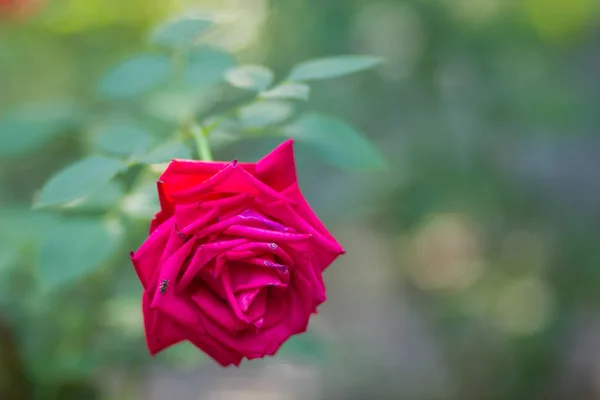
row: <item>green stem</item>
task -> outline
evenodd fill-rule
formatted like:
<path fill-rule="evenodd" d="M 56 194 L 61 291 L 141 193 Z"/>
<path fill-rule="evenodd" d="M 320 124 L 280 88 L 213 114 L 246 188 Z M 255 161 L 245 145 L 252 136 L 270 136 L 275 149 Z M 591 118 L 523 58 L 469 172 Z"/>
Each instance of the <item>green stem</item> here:
<path fill-rule="evenodd" d="M 197 149 L 198 155 L 202 161 L 213 161 L 213 159 L 209 144 L 207 135 L 205 131 L 200 127 L 195 125 L 191 127 L 191 134 L 195 141 Z"/>

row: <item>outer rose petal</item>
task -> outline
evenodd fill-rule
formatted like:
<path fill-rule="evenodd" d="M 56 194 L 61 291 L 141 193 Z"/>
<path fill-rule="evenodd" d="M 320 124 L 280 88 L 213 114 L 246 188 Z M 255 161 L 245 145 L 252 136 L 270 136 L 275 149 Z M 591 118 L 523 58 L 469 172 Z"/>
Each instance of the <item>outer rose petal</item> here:
<path fill-rule="evenodd" d="M 172 216 L 174 212 L 174 203 L 165 192 L 163 184 L 166 182 L 175 187 L 184 187 L 202 182 L 208 179 L 226 166 L 226 163 L 214 162 L 207 162 L 175 159 L 170 163 L 157 182 L 157 186 L 161 210 L 156 215 L 151 224 L 150 233 L 166 220 Z"/>
<path fill-rule="evenodd" d="M 144 320 L 144 324 L 148 349 L 152 356 L 170 346 L 185 340 L 184 336 L 180 329 L 166 318 L 164 316 L 161 318 L 160 312 L 151 308 L 150 305 L 152 301 L 152 292 L 145 291 L 142 298 L 142 308 Z"/>
<path fill-rule="evenodd" d="M 280 192 L 284 190 L 292 185 L 297 183 L 297 179 L 295 162 L 293 150 L 293 140 L 291 139 L 282 143 L 269 154 L 256 163 L 255 177 L 272 188 Z"/>
<path fill-rule="evenodd" d="M 151 225 L 151 232 L 167 219 L 171 217 L 174 211 L 174 201 L 169 197 L 169 193 L 184 191 L 203 183 L 228 166 L 227 162 L 212 162 L 185 160 L 176 160 L 172 161 L 159 179 L 158 186 L 159 197 L 161 206 L 161 211 L 157 213 Z M 279 192 L 297 182 L 295 164 L 293 152 L 293 140 L 289 140 L 276 147 L 272 152 L 256 163 L 238 163 L 242 168 L 250 174 L 255 176 L 266 185 Z"/>
<path fill-rule="evenodd" d="M 306 200 L 298 185 L 293 147 L 294 140 L 290 139 L 282 143 L 269 154 L 256 163 L 255 176 L 272 188 L 277 190 L 283 194 L 288 198 L 293 200 L 296 204 L 289 204 L 308 224 L 302 224 L 306 229 L 306 225 L 310 226 L 319 233 L 331 242 L 328 248 L 332 248 L 333 253 L 344 254 L 345 250 L 341 246 L 329 232 L 316 215 Z M 334 261 L 337 256 L 335 256 L 328 264 Z"/>
<path fill-rule="evenodd" d="M 214 338 L 207 334 L 204 321 L 204 314 L 194 303 L 191 299 L 185 299 L 168 292 L 157 301 L 155 298 L 153 308 L 166 317 L 171 319 L 178 325 L 185 329 L 184 333 L 187 340 L 191 342 L 213 358 L 222 365 L 226 366 L 230 364 L 239 365 L 243 355 L 227 346 L 219 340 Z"/>
<path fill-rule="evenodd" d="M 295 184 L 285 190 L 283 194 L 287 197 L 291 198 L 296 202 L 292 206 L 297 212 L 300 215 L 313 227 L 335 244 L 340 254 L 344 254 L 346 252 L 333 236 L 327 229 L 320 220 L 309 205 L 297 184 Z"/>
<path fill-rule="evenodd" d="M 227 167 L 231 163 L 221 162 L 212 162 L 174 159 L 160 177 L 157 184 L 161 210 L 155 217 L 151 225 L 151 231 L 164 221 L 172 216 L 174 212 L 175 203 L 168 193 L 184 191 L 203 183 Z M 239 163 L 240 166 L 252 173 L 255 167 L 253 163 Z"/>
<path fill-rule="evenodd" d="M 170 224 L 166 223 L 156 229 L 135 253 L 131 251 L 130 256 L 137 274 L 144 288 L 147 288 L 162 257 L 171 233 L 171 228 Z"/>

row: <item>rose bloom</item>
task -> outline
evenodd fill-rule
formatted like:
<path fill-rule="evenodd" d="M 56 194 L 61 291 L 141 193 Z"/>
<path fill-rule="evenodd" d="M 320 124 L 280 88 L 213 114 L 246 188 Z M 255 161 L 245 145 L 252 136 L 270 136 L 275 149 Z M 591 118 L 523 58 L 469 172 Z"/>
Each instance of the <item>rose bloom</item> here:
<path fill-rule="evenodd" d="M 150 235 L 131 259 L 144 289 L 142 305 L 148 350 L 152 355 L 186 339 L 222 365 L 238 365 L 243 358 L 252 359 L 273 355 L 290 336 L 306 331 L 311 315 L 326 298 L 322 272 L 344 251 L 310 208 L 298 186 L 293 150 L 293 140 L 282 144 L 257 163 L 217 162 L 173 160 L 162 175 L 157 185 L 161 208 L 151 223 Z"/>

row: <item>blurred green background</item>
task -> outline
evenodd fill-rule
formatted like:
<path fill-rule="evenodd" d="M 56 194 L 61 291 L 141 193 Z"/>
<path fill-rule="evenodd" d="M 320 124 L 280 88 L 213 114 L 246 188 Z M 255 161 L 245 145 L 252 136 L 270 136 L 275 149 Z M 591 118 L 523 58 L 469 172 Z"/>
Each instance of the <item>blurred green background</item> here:
<path fill-rule="evenodd" d="M 0 0 L 0 399 L 401 399 L 414 400 L 453 399 L 600 399 L 600 108 L 600 3 L 595 0 L 204 0 Z M 147 354 L 141 322 L 139 285 L 127 254 L 145 239 L 148 223 L 157 206 L 154 182 L 168 158 L 197 156 L 193 141 L 175 129 L 188 120 L 214 121 L 220 122 L 209 138 L 216 159 L 256 160 L 283 139 L 280 132 L 301 132 L 297 140 L 300 182 L 306 197 L 349 252 L 325 273 L 329 299 L 312 320 L 308 333 L 291 340 L 275 358 L 244 363 L 239 369 L 223 369 L 189 346 L 179 345 L 152 359 Z M 310 83 L 310 99 L 303 83 L 255 102 L 256 92 L 284 79 L 290 70 L 307 59 L 360 53 L 386 60 L 359 73 Z M 173 36 L 162 36 L 155 26 L 175 14 L 198 10 L 217 22 L 201 36 L 201 50 L 173 56 L 184 79 L 158 88 L 155 84 L 170 66 L 162 57 Z M 262 65 L 270 68 L 238 69 L 237 75 L 225 75 L 234 65 Z M 315 110 L 311 121 L 300 117 Z"/>

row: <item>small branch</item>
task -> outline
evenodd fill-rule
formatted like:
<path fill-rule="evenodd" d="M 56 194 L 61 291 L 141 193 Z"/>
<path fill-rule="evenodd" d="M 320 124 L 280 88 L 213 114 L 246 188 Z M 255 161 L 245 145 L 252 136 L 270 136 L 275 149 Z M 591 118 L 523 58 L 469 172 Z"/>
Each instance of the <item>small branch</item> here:
<path fill-rule="evenodd" d="M 0 399 L 23 400 L 28 400 L 32 399 L 32 383 L 29 378 L 23 363 L 18 352 L 18 344 L 14 335 L 7 321 L 0 314 L 0 370 L 3 374 L 0 378 Z"/>
<path fill-rule="evenodd" d="M 200 127 L 195 125 L 191 127 L 191 133 L 196 145 L 199 158 L 204 161 L 213 161 L 213 159 L 209 144 L 207 135 L 205 131 Z"/>

